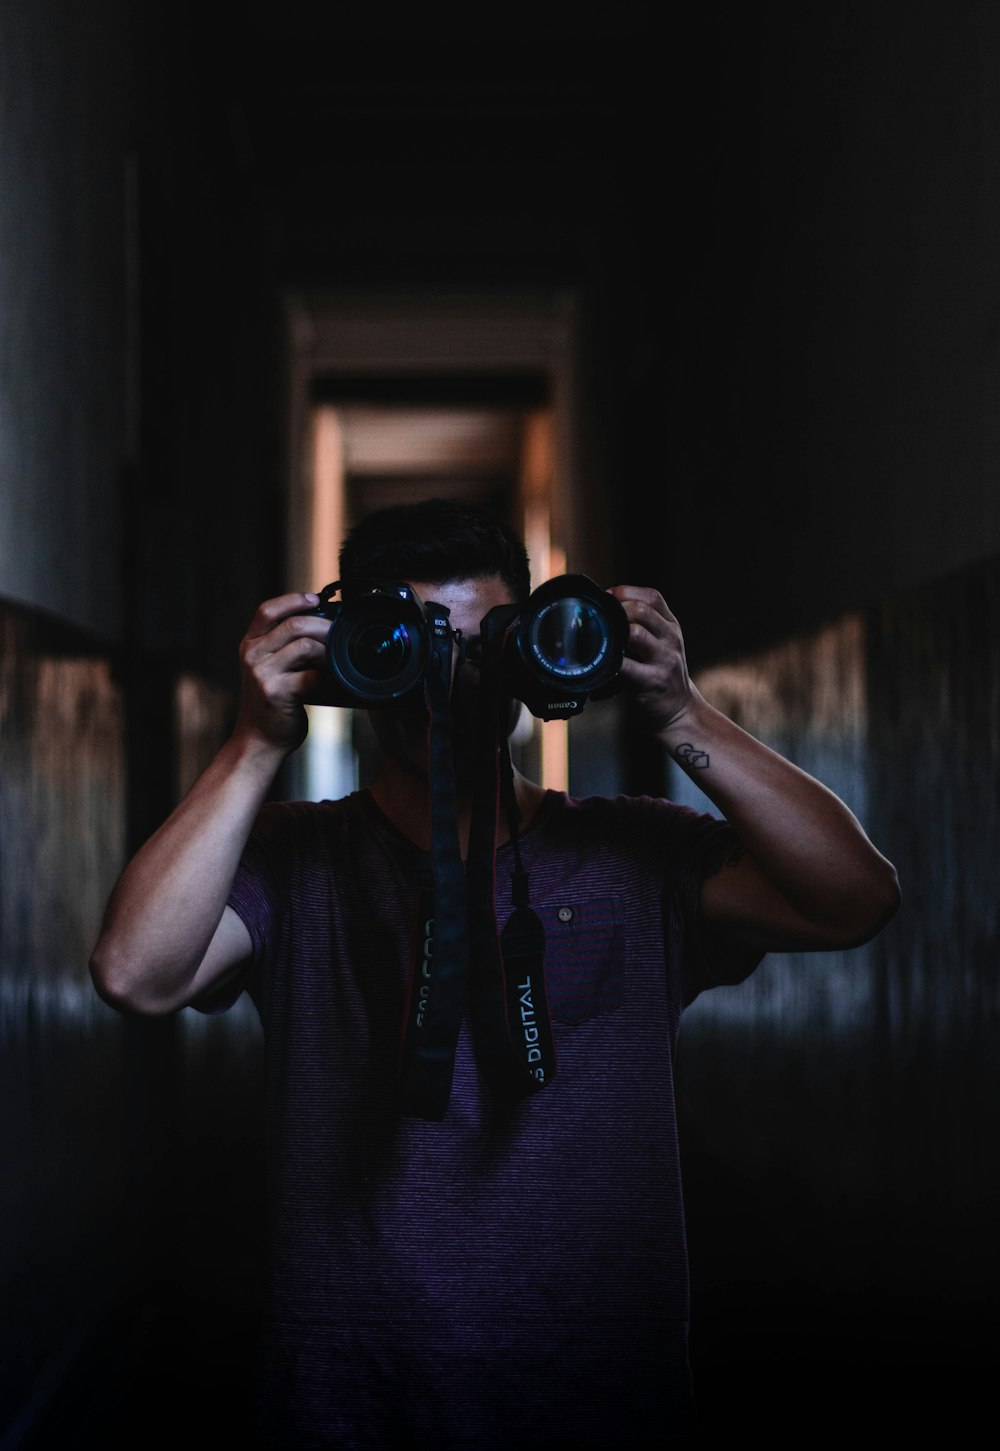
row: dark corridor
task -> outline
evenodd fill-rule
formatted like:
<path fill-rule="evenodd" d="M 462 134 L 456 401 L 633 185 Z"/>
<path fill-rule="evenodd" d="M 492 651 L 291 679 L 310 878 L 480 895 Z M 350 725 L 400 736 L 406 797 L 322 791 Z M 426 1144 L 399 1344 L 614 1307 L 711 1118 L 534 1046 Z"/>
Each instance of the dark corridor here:
<path fill-rule="evenodd" d="M 302 470 L 300 402 L 554 408 L 573 481 L 552 508 L 574 568 L 660 588 L 683 625 L 692 669 L 723 710 L 840 792 L 899 871 L 905 907 L 883 936 L 856 953 L 776 954 L 746 986 L 705 994 L 685 1021 L 679 1086 L 694 1297 L 692 1361 L 709 1439 L 756 1434 L 779 1446 L 851 1436 L 978 1438 L 997 1358 L 998 1054 L 1000 747 L 1000 13 L 988 3 L 717 5 L 671 18 L 640 4 L 592 20 L 545 6 L 373 16 L 310 4 L 6 0 L 0 6 L 0 480 L 0 1054 L 4 1330 L 0 1374 L 0 1451 L 252 1444 L 253 1338 L 261 1239 L 258 1031 L 250 1012 L 125 1022 L 94 995 L 86 967 L 107 895 L 128 853 L 156 827 L 229 731 L 236 695 L 236 646 L 258 601 L 290 587 Z M 591 711 L 571 734 L 578 789 L 675 792 L 670 769 L 619 714 Z M 464 480 L 509 495 L 511 474 Z"/>

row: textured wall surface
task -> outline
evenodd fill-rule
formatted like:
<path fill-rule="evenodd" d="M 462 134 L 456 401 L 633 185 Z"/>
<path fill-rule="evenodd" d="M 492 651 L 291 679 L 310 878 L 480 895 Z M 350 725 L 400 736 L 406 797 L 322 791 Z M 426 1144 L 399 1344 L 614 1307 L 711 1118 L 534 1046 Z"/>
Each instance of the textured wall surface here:
<path fill-rule="evenodd" d="M 125 705 L 106 658 L 75 632 L 8 606 L 0 610 L 0 1071 L 0 1296 L 4 1308 L 0 1354 L 0 1437 L 4 1445 L 76 1445 L 83 1429 L 109 1446 L 130 1444 L 134 1416 L 164 1389 L 151 1383 L 169 1367 L 185 1381 L 214 1364 L 237 1383 L 247 1370 L 241 1333 L 254 1296 L 259 1204 L 256 1083 L 259 1035 L 255 1017 L 241 1006 L 222 1021 L 192 1013 L 161 1021 L 127 1020 L 100 1001 L 87 968 L 107 898 L 125 861 Z M 175 757 L 185 777 L 200 769 L 218 744 L 230 705 L 217 688 L 186 675 L 176 682 Z"/>
<path fill-rule="evenodd" d="M 919 1267 L 919 1284 L 973 1336 L 981 1330 L 989 1353 L 995 1353 L 1000 1281 L 996 1228 L 1000 1199 L 1000 1057 L 997 1052 L 1000 1011 L 997 971 L 1000 929 L 1000 564 L 996 559 L 883 606 L 873 619 L 870 641 L 873 742 L 877 776 L 892 779 L 896 787 L 883 805 L 884 831 L 909 890 L 909 908 L 901 915 L 886 966 L 881 1025 L 883 1085 L 889 1114 L 886 1153 L 901 1212 L 896 1238 L 911 1265 Z"/>
<path fill-rule="evenodd" d="M 0 1038 L 0 1118 L 2 1141 L 0 1292 L 16 1338 L 4 1348 L 0 1396 L 0 1423 L 67 1340 L 80 1332 L 82 1304 L 95 1308 L 104 1300 L 93 1250 L 125 1199 L 127 1105 L 120 1088 L 126 1048 L 120 1025 L 93 993 L 87 965 L 107 895 L 123 863 L 123 728 L 121 696 L 102 657 L 88 654 L 71 633 L 7 609 L 0 611 Z"/>
<path fill-rule="evenodd" d="M 745 985 L 704 995 L 684 1017 L 681 1075 L 695 1295 L 694 1343 L 708 1414 L 728 1425 L 737 1386 L 745 1410 L 790 1433 L 805 1403 L 824 1401 L 835 1424 L 847 1427 L 863 1406 L 887 1430 L 917 1415 L 929 1426 L 968 1426 L 983 1397 L 978 1385 L 995 1355 L 1000 1271 L 994 1241 L 1000 1194 L 996 967 L 1000 891 L 997 887 L 1000 563 L 996 561 L 884 603 L 879 610 L 707 674 L 699 681 L 708 699 L 830 786 L 853 808 L 900 874 L 904 906 L 880 938 L 853 952 L 772 955 Z"/>
<path fill-rule="evenodd" d="M 120 634 L 122 601 L 120 589 L 121 509 L 128 408 L 135 382 L 128 372 L 126 336 L 129 259 L 127 152 L 130 69 L 126 0 L 99 0 L 84 7 L 53 0 L 27 5 L 4 0 L 0 17 L 0 263 L 0 596 L 36 606 L 112 639 Z"/>

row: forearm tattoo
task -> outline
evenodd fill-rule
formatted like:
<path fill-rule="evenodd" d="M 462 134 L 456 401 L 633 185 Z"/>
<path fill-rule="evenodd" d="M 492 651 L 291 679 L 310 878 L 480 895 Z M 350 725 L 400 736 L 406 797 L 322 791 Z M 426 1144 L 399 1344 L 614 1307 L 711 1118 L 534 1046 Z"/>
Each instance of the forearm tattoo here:
<path fill-rule="evenodd" d="M 707 769 L 711 763 L 707 752 L 699 749 L 690 743 L 682 743 L 675 749 L 675 755 L 681 763 L 691 769 L 698 770 Z"/>

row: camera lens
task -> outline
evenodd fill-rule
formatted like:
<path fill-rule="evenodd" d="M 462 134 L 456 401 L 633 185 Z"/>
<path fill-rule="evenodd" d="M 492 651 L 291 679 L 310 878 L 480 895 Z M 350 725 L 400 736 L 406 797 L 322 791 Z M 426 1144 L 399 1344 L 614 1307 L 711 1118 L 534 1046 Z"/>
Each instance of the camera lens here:
<path fill-rule="evenodd" d="M 423 677 L 430 647 L 423 607 L 412 593 L 388 587 L 374 589 L 346 601 L 336 617 L 327 639 L 327 658 L 336 683 L 353 702 L 364 705 L 387 704 L 402 697 L 418 687 Z"/>
<path fill-rule="evenodd" d="M 529 638 L 530 649 L 538 663 L 545 669 L 558 676 L 570 679 L 589 673 L 601 663 L 608 649 L 609 637 L 604 617 L 597 607 L 589 601 L 568 595 L 539 610 L 532 621 Z"/>
<path fill-rule="evenodd" d="M 404 670 L 413 649 L 413 643 L 405 624 L 398 622 L 394 625 L 376 621 L 363 623 L 347 643 L 347 653 L 351 666 L 358 676 L 377 682 L 390 681 Z"/>
<path fill-rule="evenodd" d="M 503 672 L 505 689 L 536 716 L 546 720 L 564 718 L 579 713 L 591 697 L 615 694 L 628 637 L 628 618 L 623 606 L 612 593 L 599 587 L 586 575 L 575 573 L 555 577 L 538 587 L 523 606 L 509 606 L 516 613 L 512 627 L 504 618 Z M 486 626 L 494 611 L 483 620 Z"/>

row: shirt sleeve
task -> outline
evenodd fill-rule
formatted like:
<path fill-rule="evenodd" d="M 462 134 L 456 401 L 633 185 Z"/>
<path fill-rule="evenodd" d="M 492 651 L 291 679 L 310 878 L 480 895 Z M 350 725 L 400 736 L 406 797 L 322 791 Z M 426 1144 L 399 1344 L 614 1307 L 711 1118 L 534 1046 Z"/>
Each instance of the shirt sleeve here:
<path fill-rule="evenodd" d="M 252 833 L 242 857 L 228 899 L 228 904 L 242 920 L 250 935 L 252 946 L 252 963 L 259 968 L 266 960 L 272 943 L 274 926 L 278 918 L 279 902 L 279 884 L 274 866 L 277 823 L 265 809 Z"/>
<path fill-rule="evenodd" d="M 725 820 L 680 807 L 684 814 L 684 848 L 677 856 L 668 883 L 665 910 L 678 914 L 683 924 L 683 944 L 681 952 L 683 1007 L 689 1006 L 700 993 L 714 987 L 736 985 L 746 980 L 766 955 L 758 949 L 733 946 L 711 941 L 704 932 L 700 909 L 701 890 L 705 879 L 718 871 L 737 838 L 732 828 Z"/>
<path fill-rule="evenodd" d="M 227 901 L 246 926 L 252 945 L 251 955 L 240 972 L 217 987 L 209 989 L 192 1002 L 191 1006 L 203 1013 L 215 1014 L 228 1010 L 253 983 L 267 959 L 277 916 L 279 886 L 273 866 L 275 837 L 280 829 L 280 819 L 269 807 L 265 807 L 258 818 L 241 858 Z"/>

